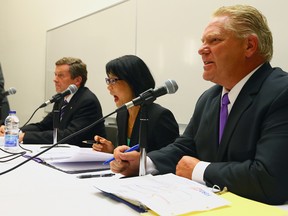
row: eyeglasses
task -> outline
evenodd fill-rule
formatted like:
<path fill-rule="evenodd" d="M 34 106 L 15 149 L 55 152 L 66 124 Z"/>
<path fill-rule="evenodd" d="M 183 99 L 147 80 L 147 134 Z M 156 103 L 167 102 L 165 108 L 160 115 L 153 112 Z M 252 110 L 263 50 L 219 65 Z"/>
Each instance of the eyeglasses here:
<path fill-rule="evenodd" d="M 118 81 L 122 79 L 116 78 L 105 78 L 106 84 L 108 85 L 112 84 L 113 85 Z"/>

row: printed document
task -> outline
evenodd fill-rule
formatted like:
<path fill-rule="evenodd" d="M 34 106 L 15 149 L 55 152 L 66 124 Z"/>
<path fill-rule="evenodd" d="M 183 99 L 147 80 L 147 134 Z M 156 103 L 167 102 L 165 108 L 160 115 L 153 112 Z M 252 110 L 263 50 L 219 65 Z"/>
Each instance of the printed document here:
<path fill-rule="evenodd" d="M 60 144 L 38 156 L 38 157 L 34 159 L 36 161 L 54 168 L 67 173 L 79 173 L 106 170 L 110 169 L 109 164 L 105 165 L 102 163 L 113 156 L 113 154 L 94 151 L 92 148 L 81 148 L 77 146 L 65 144 Z M 50 145 L 25 145 L 25 148 L 32 150 L 32 153 L 28 153 L 23 156 L 27 158 L 31 157 L 45 150 Z"/>
<path fill-rule="evenodd" d="M 144 206 L 150 209 L 160 215 L 177 215 L 191 212 L 208 210 L 228 205 L 231 203 L 223 198 L 213 193 L 211 189 L 194 181 L 171 174 L 154 176 L 150 175 L 119 179 L 107 179 L 95 182 L 94 186 L 101 191 L 112 194 L 132 203 L 140 206 Z"/>

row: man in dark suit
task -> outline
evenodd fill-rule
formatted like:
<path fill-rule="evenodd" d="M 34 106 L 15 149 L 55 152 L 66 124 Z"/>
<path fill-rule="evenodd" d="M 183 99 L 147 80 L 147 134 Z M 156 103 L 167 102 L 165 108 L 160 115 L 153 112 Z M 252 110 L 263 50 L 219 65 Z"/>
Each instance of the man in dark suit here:
<path fill-rule="evenodd" d="M 64 99 L 54 104 L 52 112 L 47 115 L 43 120 L 37 123 L 27 125 L 21 128 L 22 132 L 19 136 L 19 142 L 32 144 L 33 143 L 53 143 L 53 127 L 54 110 L 59 110 L 62 114 L 59 115 L 59 122 L 57 136 L 58 141 L 74 133 L 95 122 L 102 117 L 102 110 L 101 105 L 98 99 L 85 85 L 87 78 L 87 72 L 86 65 L 80 59 L 68 57 L 64 57 L 56 62 L 55 75 L 54 80 L 57 93 L 63 92 L 72 84 L 76 85 L 78 89 L 74 94 L 66 96 Z M 105 137 L 106 136 L 104 122 L 104 121 L 99 124 L 68 140 L 65 143 L 73 144 L 84 147 L 92 147 L 82 143 L 83 140 L 91 140 L 94 138 L 94 134 L 100 134 Z M 64 100 L 68 102 L 64 108 Z"/>
<path fill-rule="evenodd" d="M 5 120 L 8 115 L 10 108 L 9 103 L 7 97 L 4 97 L 0 96 L 0 112 L 1 110 L 0 115 L 1 115 L 0 118 L 0 124 L 3 125 Z M 4 83 L 5 83 L 4 80 L 4 76 L 2 71 L 1 64 L 0 65 L 0 93 L 4 93 L 5 92 Z"/>
<path fill-rule="evenodd" d="M 235 6 L 221 7 L 215 12 L 213 18 L 204 31 L 202 38 L 202 45 L 199 50 L 204 66 L 203 78 L 216 84 L 202 94 L 198 101 L 193 115 L 183 135 L 178 138 L 175 142 L 159 150 L 148 153 L 147 166 L 151 173 L 155 172 L 162 174 L 171 172 L 183 177 L 211 186 L 218 185 L 221 189 L 225 187 L 230 191 L 241 196 L 269 204 L 282 204 L 288 200 L 288 156 L 288 74 L 279 68 L 271 68 L 270 62 L 273 52 L 273 39 L 265 18 L 258 10 L 249 6 L 237 5 Z M 114 151 L 115 161 L 110 163 L 112 171 L 126 175 L 137 175 L 139 168 L 139 164 L 135 158 L 140 157 L 138 152 L 123 153 L 128 147 L 120 146 Z M 220 128 L 221 110 L 226 107 L 227 102 L 229 107 L 226 111 L 229 115 L 221 139 Z M 221 105 L 221 98 L 228 92 L 228 99 L 225 104 Z"/>

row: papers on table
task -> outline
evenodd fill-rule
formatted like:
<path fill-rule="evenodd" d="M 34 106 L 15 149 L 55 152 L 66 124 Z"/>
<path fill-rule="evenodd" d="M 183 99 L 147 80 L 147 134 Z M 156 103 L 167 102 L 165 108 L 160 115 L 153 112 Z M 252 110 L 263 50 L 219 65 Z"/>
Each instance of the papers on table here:
<path fill-rule="evenodd" d="M 191 212 L 208 210 L 228 205 L 230 204 L 230 202 L 215 194 L 207 187 L 191 180 L 177 176 L 173 174 L 162 175 L 154 176 L 150 175 L 119 179 L 105 179 L 105 181 L 98 181 L 94 183 L 94 186 L 101 191 L 106 193 L 111 194 L 140 207 L 145 206 L 160 215 L 177 215 Z"/>
<path fill-rule="evenodd" d="M 113 157 L 113 154 L 94 151 L 92 148 L 79 148 L 81 147 L 65 144 L 61 144 L 57 146 L 40 155 L 34 160 L 62 171 L 69 173 L 78 173 L 95 171 L 104 170 L 110 169 L 109 165 L 103 165 L 103 162 Z M 26 148 L 32 151 L 32 153 L 26 153 L 23 157 L 30 157 L 35 155 L 49 147 L 49 145 L 25 145 L 25 149 Z"/>

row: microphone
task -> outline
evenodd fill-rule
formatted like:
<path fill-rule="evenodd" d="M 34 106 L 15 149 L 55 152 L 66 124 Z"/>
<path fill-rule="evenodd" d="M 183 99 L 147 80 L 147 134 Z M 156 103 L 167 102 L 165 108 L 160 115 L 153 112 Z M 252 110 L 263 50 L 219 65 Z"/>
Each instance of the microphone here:
<path fill-rule="evenodd" d="M 130 107 L 138 105 L 145 102 L 146 101 L 151 99 L 153 101 L 158 97 L 159 97 L 166 94 L 171 94 L 175 93 L 178 89 L 178 87 L 177 83 L 173 80 L 168 80 L 165 82 L 165 86 L 160 87 L 154 90 L 150 89 L 140 94 L 141 95 L 130 102 L 129 102 L 125 104 L 119 108 L 97 120 L 97 121 L 71 134 L 67 136 L 53 144 L 36 154 L 28 158 L 19 164 L 2 172 L 0 172 L 0 176 L 13 170 L 36 158 L 46 152 L 53 148 L 59 144 L 63 143 L 67 143 L 67 141 L 80 134 L 87 130 L 91 129 L 93 127 L 103 121 L 108 117 L 116 113 L 121 109 L 129 109 Z M 50 103 L 55 102 L 55 100 L 53 101 L 54 97 L 58 95 L 61 97 L 65 94 L 66 95 L 76 92 L 77 88 L 75 85 L 70 85 L 67 90 L 52 97 L 51 101 L 50 100 L 41 105 L 43 107 Z M 71 86 L 72 91 L 68 90 Z M 68 91 L 70 92 L 66 93 L 64 93 Z"/>
<path fill-rule="evenodd" d="M 116 110 L 118 111 L 125 109 L 128 109 L 134 106 L 151 103 L 159 97 L 168 93 L 169 94 L 173 94 L 178 90 L 178 86 L 175 80 L 168 79 L 164 84 L 164 86 L 159 87 L 156 89 L 149 89 L 146 91 L 140 94 L 139 97 L 135 98 L 131 101 L 123 105 Z"/>
<path fill-rule="evenodd" d="M 1 97 L 3 97 L 3 98 L 7 96 L 12 95 L 16 93 L 16 89 L 13 87 L 10 88 L 6 91 L 1 93 Z"/>
<path fill-rule="evenodd" d="M 52 98 L 47 101 L 40 106 L 39 108 L 41 108 L 45 107 L 50 104 L 60 100 L 62 98 L 68 95 L 73 94 L 78 90 L 76 89 L 78 89 L 76 85 L 72 84 L 66 89 L 66 90 L 53 96 L 52 97 Z"/>
<path fill-rule="evenodd" d="M 129 102 L 125 104 L 119 108 L 97 120 L 97 121 L 71 134 L 51 145 L 45 149 L 34 155 L 28 158 L 19 164 L 2 172 L 0 172 L 0 176 L 9 172 L 16 169 L 17 168 L 34 159 L 58 145 L 63 143 L 67 143 L 67 141 L 80 134 L 87 130 L 91 129 L 93 127 L 103 121 L 108 117 L 116 113 L 121 109 L 127 109 L 145 102 L 147 99 L 151 99 L 153 101 L 158 97 L 159 97 L 166 94 L 171 94 L 175 93 L 178 89 L 178 87 L 177 83 L 173 80 L 168 80 L 165 82 L 165 86 L 163 86 L 159 88 L 154 90 L 150 89 L 140 94 L 141 95 L 130 102 Z M 58 95 L 64 94 L 67 90 L 69 91 L 69 87 L 73 86 L 74 92 L 71 91 L 72 94 L 76 92 L 77 88 L 75 85 L 71 85 L 63 92 L 56 95 Z M 49 103 L 48 101 L 41 105 L 41 106 L 45 107 L 47 102 L 47 104 L 51 103 L 49 99 Z M 55 94 L 55 96 L 53 96 L 51 100 L 56 96 Z M 69 93 L 65 93 L 67 95 L 71 93 Z"/>

